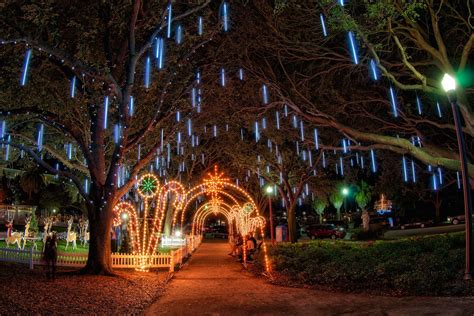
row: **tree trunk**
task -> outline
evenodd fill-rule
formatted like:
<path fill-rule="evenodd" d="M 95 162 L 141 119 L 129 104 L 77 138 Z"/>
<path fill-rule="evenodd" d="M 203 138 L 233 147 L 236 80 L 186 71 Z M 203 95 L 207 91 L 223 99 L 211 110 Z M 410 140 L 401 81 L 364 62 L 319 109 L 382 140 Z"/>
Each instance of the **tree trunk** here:
<path fill-rule="evenodd" d="M 288 234 L 289 240 L 292 244 L 293 243 L 297 242 L 297 236 L 296 217 L 296 204 L 292 203 L 288 209 L 287 211 L 288 213 Z"/>
<path fill-rule="evenodd" d="M 434 203 L 435 207 L 435 220 L 436 222 L 440 222 L 440 214 L 441 202 L 439 198 L 439 192 L 436 192 L 436 199 Z"/>
<path fill-rule="evenodd" d="M 90 228 L 89 250 L 87 264 L 81 271 L 83 274 L 98 274 L 109 275 L 113 274 L 112 268 L 111 249 L 111 237 L 110 233 L 112 224 L 112 215 L 113 205 L 106 205 L 101 211 L 99 206 L 94 206 L 91 210 L 89 207 L 88 213 Z"/>
<path fill-rule="evenodd" d="M 339 208 L 341 207 L 337 208 L 337 214 L 336 217 L 337 215 L 337 220 L 340 220 L 341 218 L 341 208 Z"/>

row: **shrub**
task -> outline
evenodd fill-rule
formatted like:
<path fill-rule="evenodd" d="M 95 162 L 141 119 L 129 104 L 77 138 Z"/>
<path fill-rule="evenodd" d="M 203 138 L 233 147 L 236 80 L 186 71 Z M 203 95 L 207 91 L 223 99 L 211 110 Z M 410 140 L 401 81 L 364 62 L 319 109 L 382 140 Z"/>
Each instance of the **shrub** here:
<path fill-rule="evenodd" d="M 464 234 L 452 234 L 432 237 L 414 238 L 397 241 L 377 241 L 371 244 L 351 242 L 326 242 L 320 241 L 297 244 L 287 244 L 276 247 L 271 250 L 272 261 L 274 270 L 296 283 L 321 286 L 346 291 L 363 291 L 387 294 L 422 295 L 436 295 L 469 294 L 474 293 L 474 286 L 459 281 L 462 277 L 464 262 Z"/>
<path fill-rule="evenodd" d="M 374 240 L 379 238 L 383 236 L 385 230 L 381 228 L 380 229 L 365 231 L 361 228 L 356 228 L 351 230 L 351 239 L 354 240 Z"/>

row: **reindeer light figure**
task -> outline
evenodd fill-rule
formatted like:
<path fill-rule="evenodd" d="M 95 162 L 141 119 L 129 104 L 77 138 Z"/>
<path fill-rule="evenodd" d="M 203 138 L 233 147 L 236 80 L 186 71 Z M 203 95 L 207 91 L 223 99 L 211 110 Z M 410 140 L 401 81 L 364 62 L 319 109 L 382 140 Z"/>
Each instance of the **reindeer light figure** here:
<path fill-rule="evenodd" d="M 5 240 L 7 247 L 11 244 L 17 244 L 18 249 L 21 249 L 20 243 L 21 243 L 22 236 L 20 232 L 13 232 L 13 221 L 9 221 L 6 225 L 7 229 L 7 236 Z"/>
<path fill-rule="evenodd" d="M 77 236 L 76 232 L 72 231 L 73 217 L 71 217 L 68 221 L 68 226 L 66 240 L 66 245 L 65 249 L 67 250 L 69 243 L 72 242 L 72 246 L 74 250 L 75 249 L 77 248 L 76 242 Z"/>
<path fill-rule="evenodd" d="M 54 218 L 52 217 L 46 217 L 44 220 L 44 224 L 43 241 L 43 252 L 45 245 L 47 236 L 51 233 L 51 229 L 54 222 Z"/>
<path fill-rule="evenodd" d="M 89 241 L 90 235 L 89 231 L 88 233 L 88 229 L 89 221 L 86 219 L 81 219 L 79 223 L 80 229 L 80 237 L 82 241 L 82 245 L 85 246 L 85 244 Z"/>
<path fill-rule="evenodd" d="M 30 235 L 30 231 L 29 230 L 31 222 L 31 217 L 29 217 L 26 221 L 24 234 L 22 238 L 23 238 L 23 245 L 22 249 L 24 249 L 26 245 L 27 240 L 34 237 L 35 236 Z M 34 243 L 34 247 L 36 248 L 36 243 Z"/>

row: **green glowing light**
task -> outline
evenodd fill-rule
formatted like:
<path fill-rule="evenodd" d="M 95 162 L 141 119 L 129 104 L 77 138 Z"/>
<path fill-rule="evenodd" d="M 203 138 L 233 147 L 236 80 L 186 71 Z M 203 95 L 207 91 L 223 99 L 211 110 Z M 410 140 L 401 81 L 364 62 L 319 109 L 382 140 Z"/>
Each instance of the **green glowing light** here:
<path fill-rule="evenodd" d="M 145 194 L 153 194 L 155 191 L 157 186 L 156 182 L 153 178 L 149 177 L 151 178 L 146 178 L 142 180 L 140 187 L 141 191 Z"/>

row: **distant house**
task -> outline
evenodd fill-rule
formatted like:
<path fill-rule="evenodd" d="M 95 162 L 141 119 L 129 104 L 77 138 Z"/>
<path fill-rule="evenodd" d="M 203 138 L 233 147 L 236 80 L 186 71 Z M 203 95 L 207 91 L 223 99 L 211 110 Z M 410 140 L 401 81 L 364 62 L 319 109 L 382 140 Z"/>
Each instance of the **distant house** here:
<path fill-rule="evenodd" d="M 25 219 L 33 214 L 32 212 L 36 211 L 37 206 L 25 205 L 14 205 L 0 204 L 0 221 L 6 222 L 7 221 L 13 220 L 15 224 L 25 224 Z"/>

